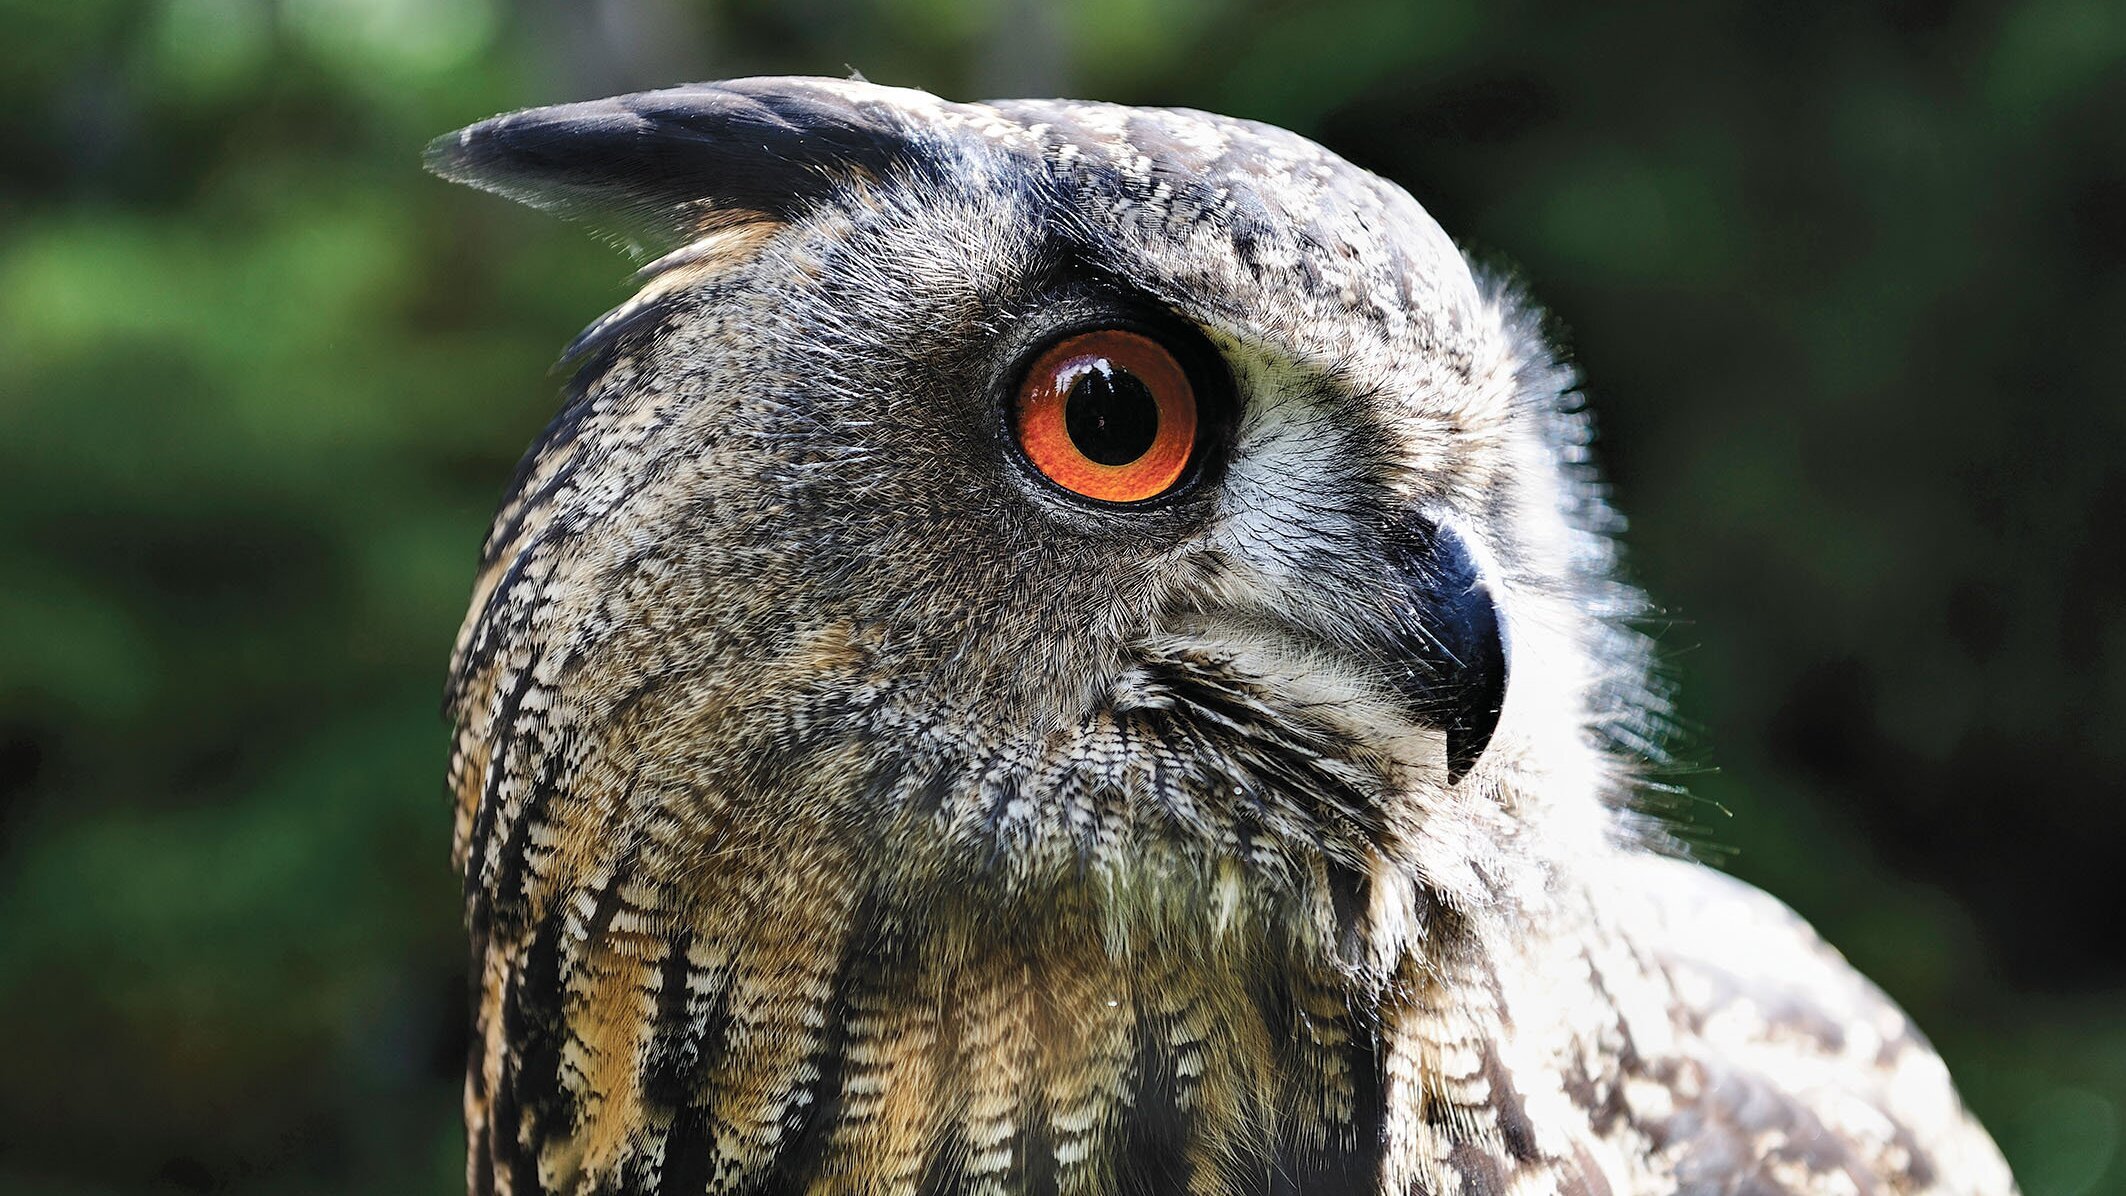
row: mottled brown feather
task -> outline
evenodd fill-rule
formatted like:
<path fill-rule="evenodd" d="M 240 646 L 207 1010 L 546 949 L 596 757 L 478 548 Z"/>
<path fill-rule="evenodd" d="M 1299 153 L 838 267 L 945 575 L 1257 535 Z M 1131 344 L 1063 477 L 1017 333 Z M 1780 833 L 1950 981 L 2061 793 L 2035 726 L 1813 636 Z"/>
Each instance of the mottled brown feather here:
<path fill-rule="evenodd" d="M 1480 280 L 1408 195 L 1287 132 L 1203 114 L 1048 101 L 966 106 L 858 82 L 752 79 L 487 121 L 437 146 L 444 174 L 577 215 L 619 207 L 680 244 L 570 350 L 583 366 L 496 516 L 452 663 L 449 781 L 473 953 L 465 1108 L 472 1192 L 772 1196 L 1712 1196 L 2001 1196 L 2014 1181 L 1904 1016 L 1777 903 L 1695 865 L 1668 860 L 1627 801 L 1654 706 L 1572 385 L 1516 297 Z M 1213 358 L 1232 407 L 1200 484 L 1141 509 L 1088 508 L 1032 478 L 1004 445 L 998 396 L 1025 355 L 1074 321 L 1135 321 Z M 1510 684 L 1481 754 L 1456 764 L 1451 723 L 1422 701 L 1426 645 L 1479 589 L 1511 650 Z M 1478 581 L 1455 594 L 1414 566 L 1452 531 Z"/>

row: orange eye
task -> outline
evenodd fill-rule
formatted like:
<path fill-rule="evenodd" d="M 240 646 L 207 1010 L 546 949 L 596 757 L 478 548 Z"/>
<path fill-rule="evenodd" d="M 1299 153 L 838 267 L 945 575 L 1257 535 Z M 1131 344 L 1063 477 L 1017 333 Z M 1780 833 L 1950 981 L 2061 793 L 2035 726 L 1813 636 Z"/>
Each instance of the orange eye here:
<path fill-rule="evenodd" d="M 1197 398 L 1185 370 L 1171 352 L 1147 336 L 1114 328 L 1074 335 L 1049 348 L 1033 364 L 1020 384 L 1016 409 L 1016 433 L 1027 458 L 1050 480 L 1083 497 L 1126 504 L 1153 498 L 1172 488 L 1184 475 L 1198 439 Z"/>

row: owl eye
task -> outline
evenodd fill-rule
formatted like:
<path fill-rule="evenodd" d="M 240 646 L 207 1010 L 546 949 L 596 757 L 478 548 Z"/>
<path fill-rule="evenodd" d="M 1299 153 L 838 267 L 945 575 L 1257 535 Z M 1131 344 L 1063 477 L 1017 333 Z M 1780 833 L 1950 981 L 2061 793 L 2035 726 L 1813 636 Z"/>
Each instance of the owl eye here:
<path fill-rule="evenodd" d="M 1105 329 L 1069 336 L 1037 357 L 1018 387 L 1014 420 L 1017 440 L 1027 459 L 1049 480 L 1076 494 L 1105 502 L 1132 503 L 1157 497 L 1172 489 L 1186 473 L 1198 441 L 1198 400 L 1188 374 L 1172 352 L 1148 336 L 1119 329 Z"/>

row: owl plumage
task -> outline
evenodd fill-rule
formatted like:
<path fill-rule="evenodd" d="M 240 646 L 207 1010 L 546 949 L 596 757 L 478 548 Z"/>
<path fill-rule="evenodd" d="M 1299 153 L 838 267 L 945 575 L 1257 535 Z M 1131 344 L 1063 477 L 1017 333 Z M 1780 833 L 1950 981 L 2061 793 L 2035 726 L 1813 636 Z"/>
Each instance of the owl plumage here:
<path fill-rule="evenodd" d="M 2011 1193 L 2014 1182 L 1929 1047 L 1898 1011 L 1777 902 L 1673 853 L 1630 800 L 1656 712 L 1573 386 L 1518 296 L 1478 274 L 1406 193 L 1281 129 L 1193 112 L 1065 102 L 958 103 L 861 82 L 759 78 L 523 112 L 476 124 L 431 147 L 433 169 L 660 250 L 637 295 L 585 331 L 564 408 L 527 455 L 494 526 L 452 666 L 453 788 L 472 948 L 474 1030 L 465 1099 L 473 1192 L 996 1195 Z M 1148 501 L 1098 501 L 1044 476 L 1011 412 L 1043 350 L 1087 329 L 1122 329 L 1173 354 L 1202 410 L 1184 474 Z"/>

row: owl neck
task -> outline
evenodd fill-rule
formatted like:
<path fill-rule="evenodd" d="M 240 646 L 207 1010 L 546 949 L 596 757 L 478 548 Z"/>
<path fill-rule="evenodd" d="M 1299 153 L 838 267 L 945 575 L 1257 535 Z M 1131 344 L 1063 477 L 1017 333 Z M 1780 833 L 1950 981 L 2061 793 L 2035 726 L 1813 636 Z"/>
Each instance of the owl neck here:
<path fill-rule="evenodd" d="M 1386 893 L 1368 878 L 1343 899 L 1300 883 L 1252 887 L 1229 866 L 1160 867 L 1120 880 L 1072 872 L 1038 885 L 1001 882 L 993 872 L 938 876 L 882 852 L 890 843 L 789 823 L 726 839 L 723 857 L 680 872 L 614 874 L 486 952 L 494 1001 L 483 1003 L 485 1115 L 475 1130 L 539 1143 L 547 1173 L 613 1183 L 678 1166 L 751 1177 L 739 1191 L 1080 1193 L 1257 1191 L 1234 1176 L 1279 1177 L 1276 1192 L 1344 1191 L 1381 1172 L 1384 1110 L 1399 1090 L 1384 1025 L 1408 1013 L 1476 943 L 1465 920 L 1408 888 Z M 1346 920 L 1348 933 L 1328 940 L 1316 931 L 1318 901 Z"/>
<path fill-rule="evenodd" d="M 1234 1176 L 1295 1177 L 1294 1192 L 1337 1190 L 1381 1168 L 1382 1114 L 1419 1073 L 1390 1046 L 1397 1020 L 1450 1023 L 1449 976 L 1485 966 L 1486 932 L 1513 902 L 1510 886 L 1467 895 L 1498 878 L 1543 871 L 1520 863 L 1511 829 L 1531 825 L 1495 793 L 1447 792 L 1437 822 L 1375 818 L 1352 799 L 1366 778 L 1352 767 L 1295 757 L 1212 774 L 1147 763 L 1138 788 L 1118 792 L 1058 771 L 879 760 L 855 741 L 716 767 L 746 784 L 703 785 L 712 767 L 687 761 L 580 769 L 567 787 L 539 788 L 486 834 L 523 843 L 492 877 L 475 869 L 474 934 L 480 968 L 479 1042 L 467 1098 L 476 1159 L 536 1159 L 513 1189 L 702 1190 L 715 1175 L 729 1191 L 1254 1192 Z M 1093 729 L 1069 758 L 1099 761 L 1105 736 L 1144 744 L 1145 728 Z"/>

